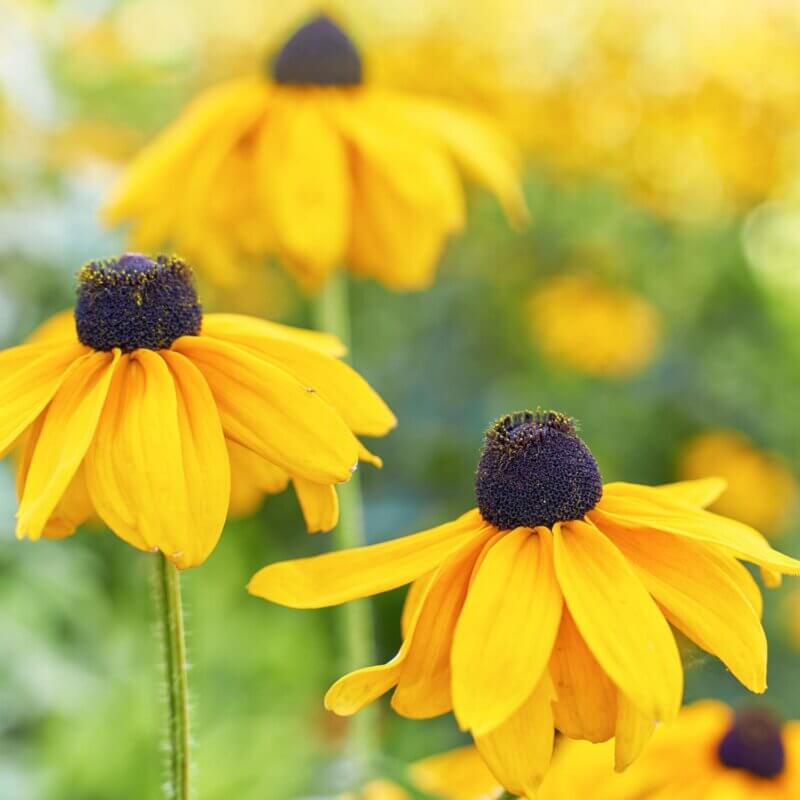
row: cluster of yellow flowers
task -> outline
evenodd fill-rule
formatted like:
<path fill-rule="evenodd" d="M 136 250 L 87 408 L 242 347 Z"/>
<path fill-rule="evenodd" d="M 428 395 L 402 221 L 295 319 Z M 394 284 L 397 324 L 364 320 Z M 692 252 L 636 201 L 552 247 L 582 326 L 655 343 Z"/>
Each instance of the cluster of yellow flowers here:
<path fill-rule="evenodd" d="M 451 712 L 476 746 L 415 765 L 409 779 L 423 790 L 455 799 L 512 795 L 543 798 L 796 797 L 800 789 L 797 730 L 754 712 L 735 715 L 712 703 L 680 714 L 684 676 L 675 630 L 718 659 L 748 690 L 766 689 L 767 649 L 760 588 L 742 561 L 758 566 L 768 586 L 800 570 L 800 562 L 775 550 L 748 521 L 766 524 L 764 516 L 736 511 L 719 477 L 708 477 L 701 452 L 686 458 L 687 481 L 659 486 L 604 481 L 572 418 L 557 412 L 521 411 L 500 418 L 487 430 L 475 480 L 476 507 L 432 529 L 379 544 L 268 565 L 255 574 L 247 589 L 258 597 L 296 609 L 334 606 L 407 585 L 400 650 L 386 665 L 360 665 L 329 688 L 324 705 L 339 715 L 352 715 L 391 690 L 394 711 L 415 720 Z M 338 337 L 233 314 L 203 314 L 190 267 L 181 257 L 128 254 L 80 268 L 75 309 L 50 320 L 29 342 L 0 353 L 0 454 L 16 453 L 19 538 L 65 537 L 94 515 L 132 547 L 156 553 L 174 592 L 176 568 L 198 567 L 214 551 L 234 499 L 281 491 L 292 482 L 310 531 L 334 529 L 340 516 L 338 486 L 349 482 L 360 461 L 381 465 L 358 438 L 384 435 L 395 426 L 394 414 L 365 380 L 341 360 L 345 348 Z M 513 220 L 526 214 L 510 147 L 488 122 L 442 102 L 377 89 L 364 81 L 360 56 L 348 35 L 326 15 L 299 28 L 277 55 L 270 75 L 224 83 L 201 97 L 129 167 L 106 210 L 109 221 L 131 221 L 133 242 L 146 251 L 172 246 L 224 281 L 245 261 L 275 256 L 312 290 L 330 283 L 333 270 L 344 265 L 395 289 L 429 284 L 444 241 L 465 225 L 462 174 L 493 191 Z M 543 349 L 593 374 L 627 374 L 642 367 L 657 346 L 658 318 L 640 299 L 569 276 L 542 288 L 531 300 L 532 324 Z M 563 325 L 550 313 L 564 298 L 596 308 L 585 330 Z M 181 800 L 190 797 L 185 752 L 174 760 Z M 391 783 L 371 783 L 363 797 L 401 797 Z M 181 660 L 178 622 L 170 631 L 173 665 Z M 602 347 L 592 342 L 594 326 L 617 331 Z M 612 780 L 612 761 L 621 772 L 641 757 L 641 765 Z M 177 709 L 186 675 L 176 680 Z"/>

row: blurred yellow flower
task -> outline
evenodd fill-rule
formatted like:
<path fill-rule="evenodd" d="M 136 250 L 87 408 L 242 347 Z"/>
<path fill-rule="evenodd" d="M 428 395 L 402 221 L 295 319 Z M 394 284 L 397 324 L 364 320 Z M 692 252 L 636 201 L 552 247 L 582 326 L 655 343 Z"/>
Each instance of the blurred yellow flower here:
<path fill-rule="evenodd" d="M 705 650 L 719 657 L 739 680 L 752 691 L 763 692 L 766 686 L 766 639 L 760 620 L 762 600 L 758 587 L 739 559 L 760 565 L 770 573 L 800 573 L 800 562 L 773 550 L 759 532 L 743 524 L 703 510 L 724 490 L 724 481 L 711 479 L 654 487 L 625 483 L 603 484 L 597 464 L 569 418 L 554 412 L 522 412 L 502 418 L 489 429 L 476 475 L 477 508 L 437 528 L 389 542 L 265 567 L 249 582 L 250 593 L 290 607 L 315 608 L 336 605 L 411 583 L 403 616 L 403 643 L 397 655 L 387 664 L 362 668 L 339 679 L 326 694 L 325 705 L 338 714 L 351 715 L 394 687 L 392 707 L 406 717 L 427 718 L 453 710 L 462 729 L 469 730 L 492 772 L 508 791 L 532 796 L 549 766 L 555 728 L 570 737 L 599 742 L 615 737 L 615 763 L 623 769 L 639 755 L 658 720 L 670 721 L 679 713 L 684 675 L 670 623 Z"/>
<path fill-rule="evenodd" d="M 134 161 L 122 177 L 104 212 L 108 223 L 132 222 L 131 240 L 136 249 L 151 250 L 169 242 L 220 282 L 234 281 L 245 258 L 255 261 L 270 255 L 279 257 L 308 288 L 317 288 L 334 268 L 345 266 L 395 289 L 422 289 L 430 283 L 445 240 L 465 224 L 464 196 L 458 169 L 499 196 L 511 218 L 522 219 L 526 212 L 515 169 L 513 149 L 491 123 L 438 100 L 381 89 L 363 81 L 360 55 L 347 35 L 327 17 L 319 16 L 298 30 L 279 51 L 270 78 L 258 77 L 234 80 L 206 91 Z"/>
<path fill-rule="evenodd" d="M 202 563 L 217 544 L 229 507 L 232 463 L 246 462 L 244 470 L 251 478 L 279 473 L 285 484 L 291 476 L 311 528 L 333 527 L 337 506 L 334 484 L 349 480 L 359 458 L 370 458 L 352 431 L 387 432 L 396 421 L 386 405 L 358 374 L 334 357 L 342 348 L 336 337 L 236 315 L 202 315 L 189 266 L 178 259 L 127 254 L 115 260 L 89 263 L 80 270 L 75 313 L 65 312 L 46 323 L 27 344 L 0 352 L 0 456 L 18 447 L 17 482 L 20 496 L 17 536 L 62 538 L 95 513 L 122 539 L 141 550 L 160 550 L 181 569 Z M 262 490 L 278 490 L 277 482 Z"/>
<path fill-rule="evenodd" d="M 369 782 L 357 793 L 349 793 L 339 796 L 338 800 L 411 800 L 410 795 L 400 786 L 390 781 L 382 779 L 376 779 Z"/>
<path fill-rule="evenodd" d="M 640 372 L 652 362 L 660 342 L 661 322 L 658 312 L 642 297 L 628 290 L 607 285 L 594 278 L 577 275 L 566 275 L 549 279 L 529 297 L 527 315 L 534 340 L 545 356 L 560 364 L 589 375 L 609 377 L 624 377 Z"/>
<path fill-rule="evenodd" d="M 788 467 L 779 456 L 759 450 L 743 434 L 727 430 L 714 430 L 698 435 L 686 444 L 680 459 L 679 472 L 681 478 L 689 480 L 715 475 L 722 477 L 727 483 L 727 489 L 714 504 L 713 508 L 716 512 L 733 518 L 771 534 L 780 532 L 797 503 L 798 488 L 797 482 Z"/>
<path fill-rule="evenodd" d="M 665 800 L 669 798 L 697 800 L 793 800 L 800 795 L 800 722 L 793 721 L 782 724 L 767 711 L 754 709 L 735 712 L 718 701 L 703 701 L 684 708 L 675 723 L 660 727 L 641 759 L 622 775 L 613 773 L 608 765 L 609 746 L 565 740 L 557 750 L 552 767 L 542 785 L 538 800 L 571 800 L 584 797 L 594 800 Z"/>

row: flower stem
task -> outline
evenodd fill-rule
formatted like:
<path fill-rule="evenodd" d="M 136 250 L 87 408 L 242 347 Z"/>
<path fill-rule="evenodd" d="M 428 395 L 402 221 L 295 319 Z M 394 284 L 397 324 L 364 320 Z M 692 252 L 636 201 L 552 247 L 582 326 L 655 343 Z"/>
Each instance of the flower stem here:
<path fill-rule="evenodd" d="M 368 599 L 345 604 L 340 610 L 345 643 L 344 670 L 349 671 L 373 664 L 373 624 L 370 604 Z M 336 334 L 350 351 L 351 347 L 351 332 L 347 274 L 340 270 L 332 275 L 316 297 L 314 307 L 315 325 L 320 330 Z M 339 502 L 339 523 L 331 535 L 335 549 L 358 547 L 365 544 L 361 490 L 359 476 L 357 471 L 348 482 L 337 487 Z M 362 710 L 349 721 L 347 746 L 348 752 L 359 772 L 366 773 L 377 738 L 375 708 L 371 706 Z"/>
<path fill-rule="evenodd" d="M 179 572 L 169 560 L 159 553 L 153 557 L 155 594 L 159 626 L 161 631 L 164 670 L 167 681 L 166 691 L 168 723 L 169 780 L 165 791 L 168 800 L 190 800 L 190 737 L 187 657 Z"/>

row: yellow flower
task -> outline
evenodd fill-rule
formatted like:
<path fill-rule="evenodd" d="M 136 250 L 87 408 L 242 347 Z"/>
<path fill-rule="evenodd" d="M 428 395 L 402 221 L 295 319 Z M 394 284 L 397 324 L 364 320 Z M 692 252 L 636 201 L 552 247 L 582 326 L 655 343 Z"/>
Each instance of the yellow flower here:
<path fill-rule="evenodd" d="M 201 313 L 190 268 L 180 259 L 126 254 L 118 259 L 88 264 L 79 270 L 76 312 L 57 315 L 26 344 L 0 352 L 0 456 L 18 445 L 18 538 L 63 537 L 95 513 L 120 537 L 140 550 L 160 550 L 180 568 L 201 564 L 217 543 L 228 511 L 231 474 L 229 449 L 246 452 L 256 472 L 280 471 L 292 479 L 311 523 L 335 518 L 335 484 L 349 479 L 363 450 L 354 433 L 383 434 L 396 422 L 390 410 L 358 374 L 332 356 L 342 351 L 335 337 L 241 316 Z"/>
<path fill-rule="evenodd" d="M 569 275 L 550 279 L 530 296 L 528 307 L 529 320 L 534 340 L 548 358 L 583 373 L 596 376 L 623 377 L 640 372 L 653 360 L 660 341 L 660 319 L 656 310 L 643 298 L 627 290 L 608 286 L 595 279 L 576 275 Z"/>
<path fill-rule="evenodd" d="M 375 779 L 366 784 L 358 794 L 348 793 L 340 796 L 337 800 L 411 800 L 409 794 L 400 786 L 390 781 L 382 779 Z"/>
<path fill-rule="evenodd" d="M 600 742 L 616 736 L 616 764 L 622 769 L 637 757 L 657 720 L 672 721 L 681 706 L 683 671 L 671 625 L 718 658 L 751 691 L 764 692 L 766 677 L 766 639 L 760 620 L 762 595 L 740 559 L 758 564 L 770 575 L 800 572 L 800 562 L 773 550 L 760 533 L 745 525 L 702 509 L 724 490 L 724 481 L 711 479 L 653 487 L 617 482 L 603 485 L 596 462 L 568 417 L 554 412 L 521 412 L 499 419 L 487 433 L 475 481 L 478 508 L 429 531 L 367 547 L 267 566 L 254 576 L 248 589 L 254 594 L 291 607 L 312 608 L 335 605 L 412 583 L 404 611 L 402 648 L 388 664 L 361 669 L 338 680 L 325 696 L 328 709 L 350 715 L 394 687 L 393 709 L 410 718 L 431 717 L 453 709 L 461 728 L 469 730 L 492 771 L 510 792 L 533 794 L 550 762 L 554 727 L 568 736 Z"/>
<path fill-rule="evenodd" d="M 360 56 L 346 34 L 328 18 L 322 15 L 301 28 L 284 44 L 273 65 L 272 76 L 237 79 L 203 93 L 125 172 L 105 211 L 110 224 L 132 221 L 131 242 L 136 249 L 151 250 L 170 243 L 221 282 L 233 281 L 245 257 L 255 261 L 271 255 L 281 258 L 308 287 L 318 287 L 333 269 L 345 265 L 394 289 L 414 289 L 428 286 L 446 238 L 464 226 L 464 196 L 457 168 L 498 195 L 511 216 L 521 218 L 526 214 L 510 146 L 490 123 L 437 100 L 381 89 L 363 82 Z"/>
<path fill-rule="evenodd" d="M 800 722 L 792 721 L 782 725 L 766 710 L 745 710 L 735 714 L 729 707 L 717 701 L 703 701 L 684 708 L 676 722 L 659 728 L 643 757 L 623 775 L 614 774 L 609 767 L 607 746 L 567 741 L 557 749 L 551 769 L 542 785 L 538 800 L 570 800 L 589 796 L 594 800 L 662 800 L 666 798 L 737 800 L 790 800 L 800 796 Z"/>
<path fill-rule="evenodd" d="M 691 440 L 684 449 L 679 466 L 680 475 L 687 480 L 717 474 L 726 480 L 728 488 L 713 505 L 715 511 L 763 530 L 769 534 L 779 532 L 796 505 L 798 489 L 796 480 L 780 458 L 758 449 L 743 435 L 734 431 L 717 430 L 704 433 Z"/>

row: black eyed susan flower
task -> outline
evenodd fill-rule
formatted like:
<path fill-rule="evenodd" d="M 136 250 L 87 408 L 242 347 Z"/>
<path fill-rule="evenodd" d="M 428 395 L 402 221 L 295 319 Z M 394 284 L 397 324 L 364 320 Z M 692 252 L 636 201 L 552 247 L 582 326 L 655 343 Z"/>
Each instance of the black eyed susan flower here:
<path fill-rule="evenodd" d="M 539 800 L 564 800 L 588 795 L 595 800 L 659 800 L 670 798 L 692 800 L 786 800 L 800 796 L 800 723 L 794 721 L 782 723 L 766 709 L 747 709 L 736 712 L 718 701 L 701 701 L 683 709 L 675 723 L 660 727 L 642 758 L 622 775 L 611 773 L 606 747 L 580 742 L 566 742 L 557 749 L 552 767 L 541 787 Z"/>
<path fill-rule="evenodd" d="M 623 769 L 639 755 L 657 721 L 674 720 L 682 699 L 683 671 L 671 625 L 718 658 L 753 692 L 765 691 L 766 641 L 760 620 L 762 595 L 741 560 L 758 564 L 771 575 L 800 572 L 800 562 L 773 550 L 760 533 L 746 525 L 703 510 L 725 488 L 722 480 L 710 479 L 653 487 L 619 482 L 603 485 L 597 465 L 570 418 L 555 412 L 521 412 L 501 418 L 488 431 L 476 476 L 477 509 L 432 530 L 373 546 L 267 566 L 253 577 L 249 589 L 256 595 L 292 607 L 326 607 L 412 583 L 403 615 L 403 647 L 389 663 L 359 670 L 340 679 L 327 693 L 326 705 L 338 714 L 351 714 L 392 688 L 394 710 L 411 718 L 431 717 L 453 709 L 459 724 L 473 734 L 478 749 L 505 788 L 519 795 L 532 794 L 549 767 L 555 728 L 572 738 L 601 742 L 615 736 L 616 766 Z"/>
<path fill-rule="evenodd" d="M 427 286 L 445 240 L 464 225 L 464 199 L 459 170 L 497 195 L 512 218 L 523 218 L 526 211 L 516 176 L 513 150 L 491 123 L 444 102 L 378 88 L 364 80 L 361 57 L 347 34 L 327 16 L 319 16 L 300 28 L 280 49 L 268 75 L 235 80 L 209 90 L 194 101 L 178 120 L 140 154 L 123 176 L 105 211 L 109 223 L 132 222 L 131 242 L 134 249 L 153 250 L 170 243 L 220 282 L 233 281 L 244 258 L 280 257 L 309 287 L 319 286 L 334 268 L 344 266 L 399 290 Z"/>
<path fill-rule="evenodd" d="M 333 356 L 342 350 L 335 337 L 235 315 L 201 313 L 190 267 L 177 258 L 127 254 L 117 259 L 90 263 L 79 270 L 76 310 L 58 315 L 40 329 L 29 343 L 0 352 L 0 456 L 15 448 L 20 501 L 16 535 L 33 539 L 67 536 L 89 516 L 97 515 L 122 539 L 142 550 L 160 550 L 179 567 L 197 566 L 210 554 L 219 538 L 229 507 L 232 462 L 243 452 L 251 480 L 263 480 L 264 491 L 277 491 L 292 479 L 311 527 L 330 527 L 336 520 L 335 484 L 348 480 L 365 451 L 353 432 L 380 435 L 395 425 L 392 413 L 360 376 Z M 270 485 L 266 476 L 280 475 Z"/>

